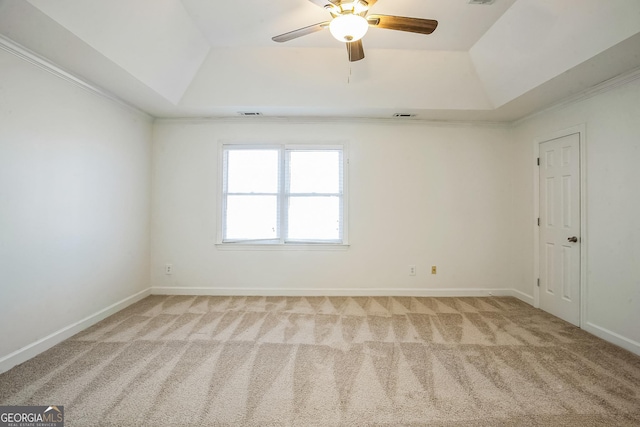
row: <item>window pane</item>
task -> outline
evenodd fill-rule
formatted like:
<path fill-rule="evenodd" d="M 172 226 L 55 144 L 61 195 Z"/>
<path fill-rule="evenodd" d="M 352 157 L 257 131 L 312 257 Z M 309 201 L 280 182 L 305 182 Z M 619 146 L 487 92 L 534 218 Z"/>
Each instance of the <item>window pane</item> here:
<path fill-rule="evenodd" d="M 339 224 L 340 212 L 340 197 L 292 197 L 289 199 L 288 224 L 288 238 L 292 240 L 340 240 L 340 228 Z"/>
<path fill-rule="evenodd" d="M 225 240 L 256 239 L 274 239 L 278 238 L 277 231 L 277 196 L 227 196 L 226 225 Z"/>
<path fill-rule="evenodd" d="M 289 151 L 290 185 L 290 193 L 340 193 L 340 151 L 293 151 Z"/>
<path fill-rule="evenodd" d="M 278 150 L 228 150 L 227 165 L 227 191 L 233 193 L 278 193 L 278 171 L 279 165 L 278 154 Z"/>

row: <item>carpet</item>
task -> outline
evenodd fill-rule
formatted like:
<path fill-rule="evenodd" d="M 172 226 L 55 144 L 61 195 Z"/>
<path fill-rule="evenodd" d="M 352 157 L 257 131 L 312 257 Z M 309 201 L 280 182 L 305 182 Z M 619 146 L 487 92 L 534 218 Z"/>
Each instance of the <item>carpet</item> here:
<path fill-rule="evenodd" d="M 578 426 L 640 426 L 640 357 L 601 340 L 561 320 L 511 297 L 463 298 L 367 297 L 250 297 L 149 296 L 0 376 L 0 405 L 64 405 L 66 426 Z"/>

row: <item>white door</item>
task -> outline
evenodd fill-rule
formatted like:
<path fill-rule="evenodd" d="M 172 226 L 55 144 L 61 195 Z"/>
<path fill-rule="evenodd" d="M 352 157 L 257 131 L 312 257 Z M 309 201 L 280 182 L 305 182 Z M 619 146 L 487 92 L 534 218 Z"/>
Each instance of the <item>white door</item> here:
<path fill-rule="evenodd" d="M 539 294 L 540 308 L 577 326 L 580 325 L 580 163 L 580 134 L 576 133 L 541 143 L 539 148 L 540 158 L 540 201 L 540 287 Z"/>

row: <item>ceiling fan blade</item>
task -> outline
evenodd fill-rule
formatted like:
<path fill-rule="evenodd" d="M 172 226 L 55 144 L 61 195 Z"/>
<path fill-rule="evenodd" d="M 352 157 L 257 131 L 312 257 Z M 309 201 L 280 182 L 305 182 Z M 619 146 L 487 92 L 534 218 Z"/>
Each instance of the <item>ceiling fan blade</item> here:
<path fill-rule="evenodd" d="M 363 48 L 362 40 L 358 40 L 354 42 L 349 42 L 345 43 L 348 51 L 349 61 L 352 62 L 358 61 L 364 59 L 365 56 Z"/>
<path fill-rule="evenodd" d="M 284 42 L 300 37 L 328 28 L 329 22 L 327 21 L 298 29 L 276 36 L 271 38 L 274 42 Z"/>
<path fill-rule="evenodd" d="M 423 34 L 431 34 L 436 28 L 439 22 L 435 20 L 417 18 L 383 15 L 369 15 L 367 18 L 369 25 L 373 27 Z"/>

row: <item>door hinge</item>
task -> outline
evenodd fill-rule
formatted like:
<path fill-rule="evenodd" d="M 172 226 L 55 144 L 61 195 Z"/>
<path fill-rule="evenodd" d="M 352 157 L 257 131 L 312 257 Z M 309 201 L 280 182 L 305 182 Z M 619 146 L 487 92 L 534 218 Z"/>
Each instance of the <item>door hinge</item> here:
<path fill-rule="evenodd" d="M 538 217 L 537 220 L 537 226 L 540 226 L 540 217 Z"/>
<path fill-rule="evenodd" d="M 538 156 L 537 160 L 537 164 L 539 167 L 540 163 L 540 159 Z"/>
<path fill-rule="evenodd" d="M 540 278 L 538 278 L 537 281 L 537 287 L 540 287 Z"/>

